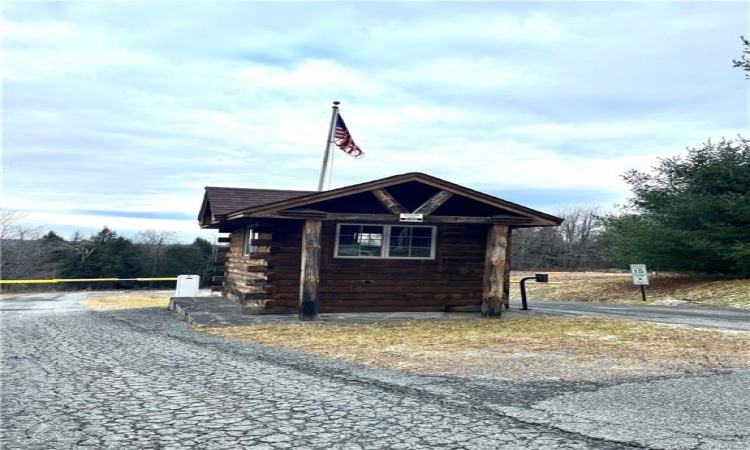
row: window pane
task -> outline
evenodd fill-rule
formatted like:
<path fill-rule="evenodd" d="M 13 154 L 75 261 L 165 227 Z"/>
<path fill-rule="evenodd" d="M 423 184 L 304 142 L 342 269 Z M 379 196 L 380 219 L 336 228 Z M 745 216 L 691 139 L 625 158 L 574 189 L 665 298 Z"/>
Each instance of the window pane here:
<path fill-rule="evenodd" d="M 389 250 L 389 256 L 392 257 L 409 257 L 409 249 L 406 247 L 391 247 Z"/>
<path fill-rule="evenodd" d="M 424 227 L 414 227 L 413 229 L 412 227 L 412 232 L 413 236 L 417 237 L 430 238 L 432 237 L 432 228 Z"/>
<path fill-rule="evenodd" d="M 389 257 L 398 258 L 412 257 L 413 258 L 427 258 L 431 257 L 432 238 L 432 228 L 428 227 L 415 227 L 393 226 L 391 232 L 389 243 Z"/>
<path fill-rule="evenodd" d="M 337 256 L 381 257 L 383 244 L 383 226 L 342 225 L 339 227 L 338 248 Z"/>
<path fill-rule="evenodd" d="M 338 251 L 338 255 L 341 256 L 359 256 L 359 246 L 355 245 L 339 245 Z"/>
<path fill-rule="evenodd" d="M 420 238 L 414 237 L 416 238 L 412 238 L 412 247 L 431 247 L 431 238 Z"/>
<path fill-rule="evenodd" d="M 412 248 L 411 251 L 411 257 L 422 257 L 426 258 L 431 256 L 431 248 L 427 247 L 423 248 L 422 247 L 418 248 Z"/>

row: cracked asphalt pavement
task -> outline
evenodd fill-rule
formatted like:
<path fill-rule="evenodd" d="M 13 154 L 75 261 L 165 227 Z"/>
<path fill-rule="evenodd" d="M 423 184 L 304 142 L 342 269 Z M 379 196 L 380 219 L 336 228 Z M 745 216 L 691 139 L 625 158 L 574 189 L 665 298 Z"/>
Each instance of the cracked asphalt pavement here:
<path fill-rule="evenodd" d="M 92 312 L 76 304 L 87 294 L 40 294 L 0 299 L 2 326 L 2 449 L 417 449 L 750 449 L 750 371 L 703 373 L 680 377 L 591 382 L 508 382 L 422 375 L 368 368 L 291 351 L 243 343 L 194 332 L 164 309 Z"/>

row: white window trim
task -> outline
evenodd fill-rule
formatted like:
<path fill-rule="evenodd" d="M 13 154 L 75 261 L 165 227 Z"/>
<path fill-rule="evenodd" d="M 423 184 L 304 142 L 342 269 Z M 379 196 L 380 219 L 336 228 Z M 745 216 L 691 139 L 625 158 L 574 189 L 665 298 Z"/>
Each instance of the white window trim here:
<path fill-rule="evenodd" d="M 401 260 L 434 260 L 436 255 L 436 244 L 437 226 L 421 225 L 397 224 L 392 225 L 365 223 L 338 223 L 336 229 L 335 239 L 334 258 L 347 259 L 378 259 Z M 339 256 L 340 227 L 345 225 L 360 226 L 374 226 L 383 227 L 383 237 L 382 256 Z M 390 244 L 391 231 L 392 227 L 428 228 L 431 229 L 431 236 L 430 257 L 392 257 L 388 255 Z"/>

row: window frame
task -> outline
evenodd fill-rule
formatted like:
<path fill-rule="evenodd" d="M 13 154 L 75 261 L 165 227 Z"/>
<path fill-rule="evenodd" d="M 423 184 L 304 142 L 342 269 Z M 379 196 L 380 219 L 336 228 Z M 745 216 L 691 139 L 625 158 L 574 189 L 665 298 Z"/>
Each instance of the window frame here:
<path fill-rule="evenodd" d="M 243 243 L 243 256 L 248 256 L 258 252 L 258 246 L 254 245 L 254 241 L 259 238 L 259 233 L 254 231 L 254 227 L 252 225 L 246 227 L 245 232 Z"/>
<path fill-rule="evenodd" d="M 377 259 L 400 260 L 436 260 L 437 226 L 429 225 L 413 225 L 404 223 L 394 224 L 353 223 L 336 223 L 335 241 L 333 257 L 343 259 Z M 344 255 L 339 255 L 339 249 L 342 226 L 382 227 L 382 244 L 380 256 Z M 397 256 L 390 256 L 390 240 L 393 227 L 416 228 L 426 228 L 431 230 L 430 237 L 430 256 L 418 257 L 411 256 L 407 257 Z"/>

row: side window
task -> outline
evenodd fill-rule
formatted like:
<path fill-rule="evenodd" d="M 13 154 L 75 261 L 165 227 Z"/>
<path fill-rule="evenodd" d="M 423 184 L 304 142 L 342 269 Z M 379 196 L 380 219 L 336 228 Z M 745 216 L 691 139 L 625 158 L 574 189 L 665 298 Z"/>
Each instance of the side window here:
<path fill-rule="evenodd" d="M 245 234 L 244 251 L 244 255 L 248 255 L 250 254 L 257 253 L 258 249 L 254 241 L 258 239 L 258 233 L 254 231 L 253 227 L 247 227 Z"/>

